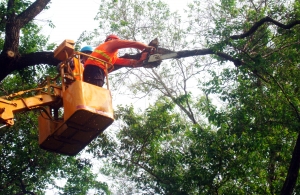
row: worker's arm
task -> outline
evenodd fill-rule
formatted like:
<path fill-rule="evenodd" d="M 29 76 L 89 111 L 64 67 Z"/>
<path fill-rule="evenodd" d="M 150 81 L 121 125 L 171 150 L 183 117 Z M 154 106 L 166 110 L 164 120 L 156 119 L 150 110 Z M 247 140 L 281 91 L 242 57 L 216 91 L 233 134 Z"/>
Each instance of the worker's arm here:
<path fill-rule="evenodd" d="M 156 48 L 149 46 L 140 42 L 125 40 L 115 39 L 117 40 L 112 40 L 108 42 L 111 44 L 108 44 L 106 50 L 109 52 L 113 52 L 119 49 L 130 48 L 135 48 L 141 50 L 150 51 Z"/>
<path fill-rule="evenodd" d="M 117 58 L 116 62 L 113 64 L 116 64 L 120 66 L 129 67 L 134 67 L 132 68 L 138 67 L 142 67 L 143 63 L 143 61 L 147 59 L 148 57 L 148 52 L 142 52 L 140 55 L 140 59 L 138 60 L 134 59 L 122 58 Z"/>
<path fill-rule="evenodd" d="M 112 72 L 121 68 L 125 67 L 129 67 L 134 68 L 143 67 L 143 62 L 144 58 L 143 60 L 142 56 L 140 60 L 131 59 L 121 58 L 117 58 L 117 59 L 113 67 L 109 72 Z"/>
<path fill-rule="evenodd" d="M 142 63 L 142 61 L 141 60 L 129 59 L 121 58 L 117 58 L 116 62 L 114 63 L 120 66 L 127 67 L 141 67 Z"/>

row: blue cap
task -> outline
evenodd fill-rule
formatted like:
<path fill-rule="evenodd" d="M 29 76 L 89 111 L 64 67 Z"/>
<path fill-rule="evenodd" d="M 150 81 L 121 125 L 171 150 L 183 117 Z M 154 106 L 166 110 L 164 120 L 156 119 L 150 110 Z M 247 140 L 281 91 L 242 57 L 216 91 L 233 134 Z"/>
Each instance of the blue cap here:
<path fill-rule="evenodd" d="M 81 48 L 80 52 L 93 52 L 93 48 L 92 47 L 88 45 L 89 46 L 85 46 Z"/>

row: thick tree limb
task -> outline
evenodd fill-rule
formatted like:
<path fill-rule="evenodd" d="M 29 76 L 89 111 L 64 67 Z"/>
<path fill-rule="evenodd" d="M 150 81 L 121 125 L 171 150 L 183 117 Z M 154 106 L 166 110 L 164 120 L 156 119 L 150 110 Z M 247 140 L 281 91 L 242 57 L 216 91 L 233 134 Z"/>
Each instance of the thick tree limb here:
<path fill-rule="evenodd" d="M 54 56 L 53 52 L 35 52 L 37 53 L 33 53 L 25 54 L 14 59 L 11 64 L 10 64 L 0 72 L 0 80 L 3 80 L 6 76 L 10 74 L 14 71 L 17 70 L 21 70 L 29 66 L 35 66 L 41 64 L 46 64 L 56 66 L 60 61 L 54 58 Z M 1 61 L 1 56 L 0 59 Z"/>
<path fill-rule="evenodd" d="M 241 60 L 233 58 L 233 57 L 225 53 L 221 52 L 215 52 L 214 50 L 210 49 L 200 49 L 198 50 L 185 50 L 177 52 L 177 58 L 181 58 L 193 56 L 203 55 L 214 54 L 224 59 L 225 60 L 233 62 L 236 67 L 238 67 L 244 63 Z"/>

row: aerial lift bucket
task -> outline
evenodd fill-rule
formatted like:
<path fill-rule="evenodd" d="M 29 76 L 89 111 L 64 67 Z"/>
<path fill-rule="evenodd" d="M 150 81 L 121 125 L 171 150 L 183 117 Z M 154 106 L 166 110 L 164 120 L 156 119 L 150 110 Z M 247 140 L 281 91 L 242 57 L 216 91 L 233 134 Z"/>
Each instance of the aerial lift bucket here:
<path fill-rule="evenodd" d="M 79 65 L 78 69 L 79 77 L 75 78 L 69 64 L 71 60 L 77 59 L 79 62 L 74 64 L 80 65 L 80 55 L 84 53 L 74 52 L 74 41 L 70 40 L 65 40 L 54 52 L 54 57 L 62 61 L 59 65 L 60 69 L 60 75 L 52 79 L 49 77 L 35 89 L 28 90 L 15 93 L 0 99 L 0 123 L 4 123 L 6 127 L 14 124 L 13 118 L 15 113 L 37 109 L 42 110 L 39 119 L 39 144 L 41 148 L 50 151 L 68 155 L 75 155 L 106 129 L 114 121 L 111 96 L 107 81 L 107 89 L 96 86 L 82 81 L 82 72 L 83 68 Z M 39 94 L 26 98 L 15 98 L 31 91 L 35 91 Z M 63 117 L 59 117 L 59 112 L 63 105 L 64 113 Z M 61 86 L 57 86 L 56 79 L 61 77 Z"/>
<path fill-rule="evenodd" d="M 54 152 L 73 156 L 80 152 L 80 151 L 114 122 L 111 94 L 109 90 L 87 83 L 80 81 L 75 81 L 63 92 L 64 120 L 63 122 L 52 121 L 42 115 L 39 118 L 39 143 L 40 147 L 46 150 Z"/>

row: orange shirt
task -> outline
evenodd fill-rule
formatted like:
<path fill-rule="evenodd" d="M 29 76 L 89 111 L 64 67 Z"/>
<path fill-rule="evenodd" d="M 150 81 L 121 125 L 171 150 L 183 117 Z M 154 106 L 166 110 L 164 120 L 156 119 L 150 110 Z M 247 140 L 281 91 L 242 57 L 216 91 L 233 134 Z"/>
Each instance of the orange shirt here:
<path fill-rule="evenodd" d="M 135 48 L 141 50 L 145 49 L 148 46 L 144 44 L 139 42 L 125 40 L 115 39 L 102 43 L 104 44 L 101 44 L 95 49 L 91 55 L 92 56 L 100 59 L 113 65 L 113 64 L 117 63 L 119 65 L 129 66 L 133 66 L 133 62 L 137 60 L 130 59 L 120 58 L 117 57 L 118 51 L 118 49 L 127 48 Z M 88 58 L 85 63 L 84 66 L 89 65 L 94 65 L 98 66 L 104 70 L 105 70 L 105 63 L 94 60 L 92 58 Z M 108 69 L 112 68 L 109 64 Z"/>

